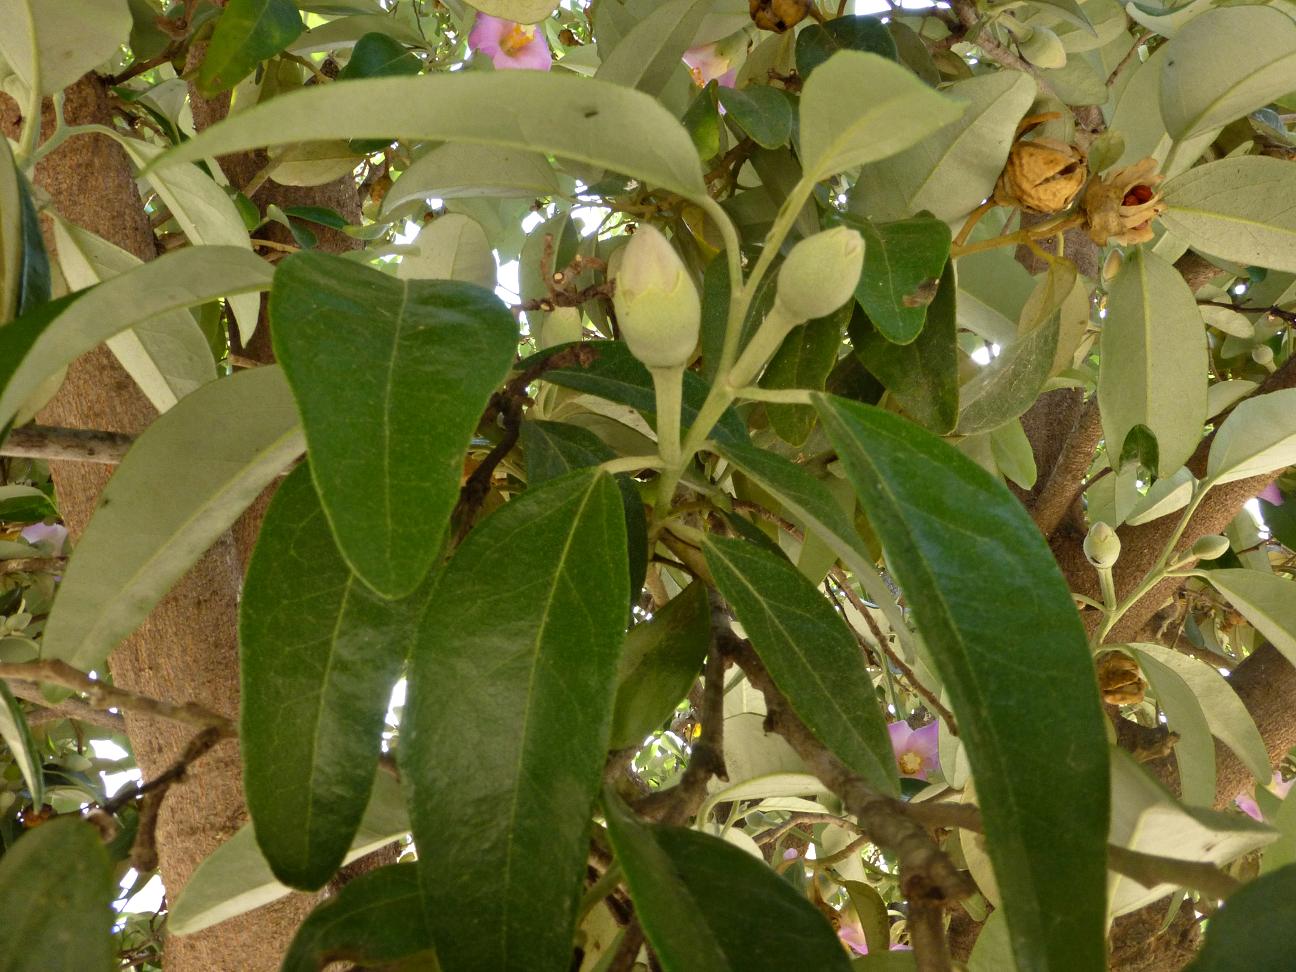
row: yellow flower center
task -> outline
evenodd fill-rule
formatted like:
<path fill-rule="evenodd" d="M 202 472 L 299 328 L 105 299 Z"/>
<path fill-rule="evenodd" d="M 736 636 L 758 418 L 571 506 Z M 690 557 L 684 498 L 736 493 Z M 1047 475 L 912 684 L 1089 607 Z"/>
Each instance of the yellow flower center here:
<path fill-rule="evenodd" d="M 509 56 L 513 56 L 533 42 L 535 38 L 535 28 L 531 26 L 526 26 L 519 24 L 515 24 L 508 34 L 501 39 L 500 46 L 502 52 Z"/>
<path fill-rule="evenodd" d="M 701 69 L 697 67 L 692 67 L 689 72 L 695 85 L 699 87 L 705 87 L 706 83 L 705 79 L 703 77 Z"/>
<path fill-rule="evenodd" d="M 899 755 L 898 765 L 903 775 L 917 775 L 923 770 L 923 759 L 919 754 L 912 752 L 905 752 Z"/>

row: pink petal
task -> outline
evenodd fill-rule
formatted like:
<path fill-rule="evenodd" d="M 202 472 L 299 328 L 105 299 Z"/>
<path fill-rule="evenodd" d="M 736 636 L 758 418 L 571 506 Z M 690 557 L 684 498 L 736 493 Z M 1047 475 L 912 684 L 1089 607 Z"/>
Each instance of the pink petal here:
<path fill-rule="evenodd" d="M 939 728 L 937 722 L 933 722 L 914 731 L 910 741 L 909 748 L 923 757 L 925 765 L 931 768 L 937 768 L 939 764 L 939 755 L 938 748 Z"/>
<path fill-rule="evenodd" d="M 1282 506 L 1284 499 L 1276 483 L 1270 483 L 1266 488 L 1257 494 L 1257 499 L 1263 499 L 1276 506 Z"/>
<path fill-rule="evenodd" d="M 843 925 L 838 932 L 839 939 L 858 955 L 864 955 L 868 953 L 867 943 L 862 930 L 848 925 Z"/>
<path fill-rule="evenodd" d="M 1251 796 L 1243 795 L 1235 799 L 1236 805 L 1245 813 L 1257 821 L 1263 821 L 1263 817 L 1255 800 Z"/>
<path fill-rule="evenodd" d="M 1296 777 L 1284 781 L 1279 773 L 1275 773 L 1269 789 L 1280 798 L 1286 798 L 1296 781 Z"/>
<path fill-rule="evenodd" d="M 909 740 L 913 731 L 904 720 L 887 724 L 894 753 L 898 759 L 901 754 L 909 749 Z"/>
<path fill-rule="evenodd" d="M 32 545 L 47 542 L 51 545 L 54 555 L 60 555 L 63 550 L 68 532 L 65 526 L 58 524 L 34 524 L 24 528 L 21 532 L 22 538 Z"/>
<path fill-rule="evenodd" d="M 552 66 L 552 56 L 546 38 L 538 25 L 534 39 L 511 58 L 505 56 L 495 60 L 495 67 L 500 68 L 513 68 L 546 71 L 550 70 Z M 505 60 L 509 63 L 500 63 Z"/>
<path fill-rule="evenodd" d="M 468 46 L 470 50 L 479 51 L 488 55 L 500 53 L 499 42 L 514 26 L 513 22 L 483 14 L 478 14 L 468 38 Z"/>

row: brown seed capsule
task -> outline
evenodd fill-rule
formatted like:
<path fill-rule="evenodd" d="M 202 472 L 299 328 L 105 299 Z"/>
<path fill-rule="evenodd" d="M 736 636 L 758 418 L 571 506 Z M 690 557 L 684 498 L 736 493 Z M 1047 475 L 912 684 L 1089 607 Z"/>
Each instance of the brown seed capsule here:
<path fill-rule="evenodd" d="M 1118 651 L 1104 653 L 1099 659 L 1097 666 L 1098 680 L 1103 700 L 1112 705 L 1135 704 L 1143 700 L 1146 686 L 1137 663 L 1127 655 Z"/>
<path fill-rule="evenodd" d="M 793 27 L 806 17 L 810 9 L 812 0 L 749 0 L 749 11 L 751 18 L 758 28 L 775 32 L 782 33 Z"/>
<path fill-rule="evenodd" d="M 1001 205 L 1017 206 L 1027 211 L 1040 214 L 1056 213 L 1069 206 L 1087 180 L 1088 170 L 1084 155 L 1074 146 L 1050 138 L 1039 138 L 1032 140 L 1020 139 L 1011 148 L 1004 170 L 995 187 L 994 200 Z"/>
<path fill-rule="evenodd" d="M 1157 162 L 1151 158 L 1145 158 L 1132 165 L 1118 169 L 1093 182 L 1085 192 L 1083 207 L 1088 235 L 1098 246 L 1112 242 L 1127 246 L 1147 242 L 1154 237 L 1150 222 L 1165 210 L 1157 187 L 1164 177 L 1157 173 Z"/>

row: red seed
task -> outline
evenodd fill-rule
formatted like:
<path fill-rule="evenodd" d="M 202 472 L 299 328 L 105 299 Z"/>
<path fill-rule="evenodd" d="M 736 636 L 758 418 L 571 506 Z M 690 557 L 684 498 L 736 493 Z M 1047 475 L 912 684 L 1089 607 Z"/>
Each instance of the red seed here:
<path fill-rule="evenodd" d="M 1121 203 L 1126 206 L 1133 206 L 1146 203 L 1153 198 L 1154 192 L 1149 186 L 1140 184 L 1133 187 L 1127 192 Z"/>

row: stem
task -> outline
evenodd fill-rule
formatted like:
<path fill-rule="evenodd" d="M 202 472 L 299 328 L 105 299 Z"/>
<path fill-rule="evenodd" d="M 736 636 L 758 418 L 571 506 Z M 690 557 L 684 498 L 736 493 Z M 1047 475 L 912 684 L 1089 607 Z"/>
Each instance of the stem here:
<path fill-rule="evenodd" d="M 614 891 L 619 884 L 622 876 L 619 864 L 613 862 L 602 875 L 588 890 L 583 897 L 579 905 L 577 914 L 576 925 L 579 926 L 588 913 L 610 894 Z"/>
<path fill-rule="evenodd" d="M 732 397 L 737 395 L 739 387 L 749 386 L 765 364 L 776 352 L 792 329 L 804 322 L 793 318 L 776 298 L 775 303 L 753 337 L 721 383 L 726 385 Z"/>
<path fill-rule="evenodd" d="M 612 474 L 635 472 L 645 469 L 657 469 L 662 468 L 663 462 L 660 456 L 655 455 L 649 456 L 643 456 L 620 457 L 606 461 L 599 466 L 601 471 Z"/>
<path fill-rule="evenodd" d="M 31 158 L 39 141 L 41 126 L 41 102 L 40 52 L 32 0 L 21 0 L 27 16 L 30 64 L 31 76 L 29 80 L 30 93 L 15 159 L 19 168 L 25 168 L 27 160 Z"/>
<path fill-rule="evenodd" d="M 1175 549 L 1196 510 L 1212 485 L 1210 479 L 1197 483 L 1192 498 L 1184 511 L 1175 529 L 1167 541 L 1157 562 L 1134 591 L 1112 611 L 1098 632 L 1093 643 L 1095 647 L 1101 645 L 1107 636 L 1125 613 L 1164 578 Z"/>
<path fill-rule="evenodd" d="M 680 432 L 683 365 L 669 368 L 651 368 L 656 397 L 657 419 L 656 424 L 659 452 L 665 467 L 669 469 L 682 468 L 683 464 L 680 453 Z M 659 502 L 669 502 L 670 496 L 659 497 Z"/>
<path fill-rule="evenodd" d="M 767 389 L 756 386 L 745 386 L 735 390 L 736 397 L 750 400 L 786 404 L 811 405 L 809 389 Z"/>

